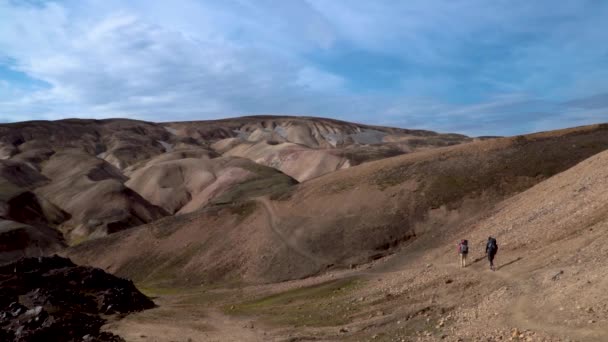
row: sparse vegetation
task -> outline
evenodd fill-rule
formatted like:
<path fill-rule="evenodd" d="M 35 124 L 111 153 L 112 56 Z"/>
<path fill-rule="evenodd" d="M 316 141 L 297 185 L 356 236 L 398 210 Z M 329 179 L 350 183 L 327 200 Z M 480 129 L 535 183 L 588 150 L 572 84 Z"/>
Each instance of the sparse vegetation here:
<path fill-rule="evenodd" d="M 414 174 L 413 170 L 410 170 L 413 164 L 409 163 L 403 163 L 394 167 L 384 168 L 378 171 L 372 178 L 372 183 L 382 190 L 384 190 L 389 187 L 398 185 L 412 178 Z"/>
<path fill-rule="evenodd" d="M 89 263 L 135 280 L 144 293 L 158 298 L 162 309 L 135 316 L 137 330 L 149 328 L 151 323 L 163 325 L 164 312 L 185 316 L 194 332 L 214 333 L 213 319 L 221 319 L 220 330 L 232 325 L 254 334 L 265 328 L 278 334 L 267 338 L 367 340 L 394 341 L 397 337 L 439 339 L 451 328 L 460 329 L 471 322 L 539 322 L 552 329 L 571 317 L 585 317 L 569 327 L 606 322 L 606 308 L 591 302 L 571 315 L 540 300 L 534 287 L 542 283 L 544 294 L 555 303 L 567 302 L 573 291 L 588 291 L 588 298 L 601 298 L 601 261 L 605 215 L 604 197 L 598 195 L 605 179 L 606 162 L 581 163 L 584 168 L 547 179 L 608 148 L 608 125 L 486 141 L 429 151 L 429 146 L 448 145 L 463 140 L 422 134 L 402 147 L 401 142 L 375 146 L 340 145 L 334 150 L 320 140 L 321 148 L 286 142 L 277 134 L 276 158 L 218 156 L 204 152 L 171 155 L 147 148 L 139 154 L 137 144 L 147 144 L 147 134 L 176 145 L 180 140 L 161 129 L 160 134 L 132 127 L 117 135 L 110 129 L 86 133 L 83 144 L 113 154 L 108 162 L 80 151 L 67 153 L 64 147 L 77 145 L 71 140 L 49 147 L 61 151 L 31 163 L 49 180 L 44 193 L 39 187 L 14 186 L 0 179 L 0 202 L 25 189 L 33 195 L 23 198 L 15 208 L 31 210 L 16 216 L 9 209 L 6 221 L 33 217 L 37 220 L 9 247 L 24 250 L 47 221 L 70 233 L 84 222 L 95 224 L 123 213 L 134 219 L 119 220 L 129 229 L 98 239 L 87 239 L 86 233 L 75 240 L 66 253 L 80 263 Z M 343 167 L 345 155 L 354 164 L 381 159 L 300 183 L 274 169 L 252 162 L 258 160 L 280 168 L 285 160 L 301 157 L 289 148 L 299 151 L 319 149 L 329 154 L 303 153 L 311 164 L 328 161 Z M 501 240 L 500 270 L 487 274 L 483 256 L 475 257 L 466 271 L 452 267 L 455 241 L 463 236 L 479 243 L 490 234 L 497 234 Z M 179 134 L 195 134 L 197 145 L 209 140 L 236 136 L 234 131 L 254 133 L 260 126 L 253 119 L 228 128 L 204 124 L 190 130 L 176 129 Z M 146 166 L 150 155 L 160 164 L 173 164 L 150 178 L 141 176 L 140 190 L 152 189 L 145 197 L 126 184 L 124 175 Z M 499 317 L 483 304 L 489 296 L 514 317 Z M 75 171 L 88 159 L 92 169 L 72 184 L 66 171 Z M 164 219 L 148 215 L 151 203 L 169 202 Z M 82 194 L 105 181 L 108 185 L 108 197 Z M 103 217 L 77 217 L 82 213 L 107 208 Z M 541 305 L 548 316 L 525 315 L 535 310 L 528 302 Z M 71 219 L 61 213 L 66 203 L 76 205 Z M 418 147 L 428 151 L 386 158 Z M 176 214 L 185 203 L 194 203 L 188 214 Z M 301 279 L 313 275 L 331 281 L 308 287 L 319 279 Z M 177 196 L 171 191 L 183 184 L 190 186 Z M 558 248 L 539 246 L 537 241 L 560 244 Z M 41 143 L 22 140 L 22 148 Z M 230 149 L 239 144 L 239 138 L 230 139 Z M 580 266 L 587 263 L 593 266 L 588 274 Z M 269 118 L 264 127 L 278 127 Z"/>
<path fill-rule="evenodd" d="M 329 186 L 325 190 L 326 193 L 333 194 L 341 193 L 342 192 L 353 189 L 357 184 L 355 181 L 351 180 L 339 180 L 334 182 Z"/>
<path fill-rule="evenodd" d="M 249 201 L 239 202 L 233 204 L 229 206 L 231 213 L 238 216 L 238 222 L 242 222 L 244 220 L 250 215 L 254 213 L 257 207 L 257 202 L 250 200 Z"/>
<path fill-rule="evenodd" d="M 242 201 L 246 199 L 267 195 L 275 197 L 280 197 L 289 192 L 291 187 L 297 184 L 296 181 L 282 174 L 276 174 L 271 176 L 257 178 L 243 182 L 232 187 L 219 196 L 215 198 L 211 201 L 211 204 L 223 204 L 232 203 L 236 201 Z"/>
<path fill-rule="evenodd" d="M 348 278 L 309 287 L 295 289 L 239 304 L 230 304 L 225 306 L 224 310 L 227 314 L 234 315 L 263 317 L 269 321 L 281 325 L 290 325 L 298 327 L 308 326 L 313 327 L 336 326 L 349 322 L 354 314 L 364 306 L 360 303 L 352 299 L 352 292 L 364 285 L 363 281 L 356 278 Z"/>

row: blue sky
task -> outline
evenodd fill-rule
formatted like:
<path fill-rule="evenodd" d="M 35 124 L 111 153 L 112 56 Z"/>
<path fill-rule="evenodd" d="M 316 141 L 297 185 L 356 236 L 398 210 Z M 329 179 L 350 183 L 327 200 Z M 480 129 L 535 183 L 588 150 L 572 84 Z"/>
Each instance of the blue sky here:
<path fill-rule="evenodd" d="M 430 0 L 389 1 L 343 0 L 196 0 L 154 1 L 85 0 L 37 1 L 0 0 L 0 122 L 40 119 L 126 117 L 156 121 L 209 119 L 252 114 L 285 114 L 323 116 L 365 123 L 481 135 L 510 135 L 608 121 L 608 1 Z"/>

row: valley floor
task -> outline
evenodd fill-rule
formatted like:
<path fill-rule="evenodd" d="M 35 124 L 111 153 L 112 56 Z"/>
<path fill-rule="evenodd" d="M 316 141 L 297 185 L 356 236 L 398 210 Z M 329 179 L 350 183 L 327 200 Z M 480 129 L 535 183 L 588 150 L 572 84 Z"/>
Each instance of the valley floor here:
<path fill-rule="evenodd" d="M 276 284 L 227 289 L 218 288 L 182 289 L 141 288 L 155 298 L 158 308 L 135 314 L 109 324 L 105 327 L 131 341 L 411 341 L 604 341 L 608 340 L 608 307 L 600 302 L 593 306 L 581 307 L 576 299 L 553 300 L 563 278 L 585 277 L 556 259 L 553 263 L 564 268 L 538 268 L 539 254 L 532 257 L 508 251 L 498 256 L 497 271 L 491 272 L 483 255 L 472 254 L 468 268 L 459 269 L 457 256 L 440 250 L 417 257 L 411 254 L 398 254 L 354 269 L 330 272 L 317 277 Z"/>

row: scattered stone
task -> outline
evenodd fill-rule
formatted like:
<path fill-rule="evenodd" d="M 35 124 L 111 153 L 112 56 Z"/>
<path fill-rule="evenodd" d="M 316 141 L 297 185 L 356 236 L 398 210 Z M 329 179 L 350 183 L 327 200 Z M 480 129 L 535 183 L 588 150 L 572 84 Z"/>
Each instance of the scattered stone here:
<path fill-rule="evenodd" d="M 121 314 L 148 309 L 154 307 L 154 303 L 136 289 L 131 281 L 113 276 L 100 269 L 89 267 L 77 266 L 68 259 L 56 256 L 52 257 L 24 258 L 0 268 L 0 341 L 82 341 L 93 342 L 106 341 L 113 342 L 125 340 L 108 332 L 99 332 L 105 321 L 100 314 Z"/>
<path fill-rule="evenodd" d="M 341 333 L 347 333 L 349 331 L 348 328 L 344 327 L 343 327 L 338 331 Z"/>
<path fill-rule="evenodd" d="M 559 280 L 561 276 L 564 272 L 565 271 L 561 270 L 551 278 L 554 282 L 555 281 Z"/>
<path fill-rule="evenodd" d="M 33 309 L 27 310 L 25 314 L 27 316 L 39 316 L 42 311 L 42 306 L 37 306 Z"/>

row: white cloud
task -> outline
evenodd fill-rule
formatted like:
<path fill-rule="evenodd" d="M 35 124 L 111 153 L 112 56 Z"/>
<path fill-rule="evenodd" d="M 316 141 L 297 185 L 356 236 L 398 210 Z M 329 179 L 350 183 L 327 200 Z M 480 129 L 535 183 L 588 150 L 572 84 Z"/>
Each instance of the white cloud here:
<path fill-rule="evenodd" d="M 11 20 L 1 25 L 0 46 L 17 62 L 14 67 L 32 77 L 47 82 L 51 87 L 23 97 L 19 100 L 0 103 L 4 112 L 17 110 L 16 118 L 27 115 L 34 108 L 48 107 L 49 111 L 43 117 L 63 116 L 75 113 L 80 116 L 109 115 L 127 115 L 155 120 L 182 119 L 193 116 L 226 115 L 259 110 L 280 110 L 273 99 L 279 96 L 287 100 L 295 93 L 300 96 L 341 86 L 340 77 L 307 66 L 288 53 L 269 54 L 261 48 L 230 42 L 221 37 L 217 38 L 217 29 L 207 30 L 209 22 L 196 27 L 187 27 L 189 32 L 180 31 L 170 26 L 176 15 L 164 17 L 166 26 L 150 23 L 146 14 L 150 11 L 139 12 L 126 8 L 115 10 L 99 8 L 100 13 L 72 12 L 56 4 L 51 3 L 41 7 L 11 7 L 3 3 L 3 8 L 12 12 Z M 296 29 L 313 44 L 325 46 L 331 43 L 331 36 L 313 26 Z M 273 31 L 264 27 L 265 21 L 244 22 L 243 29 L 260 28 L 242 35 L 271 35 Z M 287 18 L 276 17 L 270 24 L 279 28 L 290 26 Z M 280 34 L 266 39 L 278 44 L 288 40 Z M 198 8 L 194 2 L 184 2 L 192 9 L 204 14 L 206 8 Z M 220 12 L 220 18 L 238 20 Z M 162 13 L 152 13 L 149 17 L 163 17 Z M 261 11 L 250 4 L 245 9 Z M 222 25 L 221 19 L 215 18 L 212 22 Z M 22 31 L 22 23 L 28 22 L 27 29 Z M 209 13 L 217 13 L 218 9 L 211 8 Z M 33 112 L 29 114 L 33 116 L 42 114 Z M 280 51 L 281 46 L 271 47 Z M 47 31 L 44 27 L 54 28 Z"/>
<path fill-rule="evenodd" d="M 472 0 L 456 1 L 431 0 L 401 2 L 297 0 L 211 1 L 178 0 L 174 2 L 139 0 L 69 0 L 33 6 L 13 1 L 0 0 L 0 68 L 11 68 L 41 82 L 35 87 L 0 81 L 0 121 L 73 117 L 109 117 L 124 116 L 157 121 L 201 119 L 256 113 L 277 113 L 331 116 L 354 121 L 479 134 L 508 134 L 524 131 L 547 119 L 549 112 L 566 113 L 549 95 L 579 97 L 608 90 L 605 72 L 596 71 L 599 50 L 585 49 L 603 40 L 602 9 L 596 15 L 579 18 L 583 5 L 578 1 L 566 1 L 553 5 L 525 2 Z M 403 63 L 404 70 L 392 76 L 390 67 L 386 72 L 397 80 L 395 88 L 385 93 L 354 89 L 352 79 L 367 72 L 365 68 L 345 72 L 317 64 L 311 55 L 334 52 L 345 46 L 353 50 L 390 57 Z M 474 101 L 454 101 L 454 93 L 474 87 Z M 569 116 L 577 123 L 603 119 L 599 112 Z M 513 46 L 507 57 L 502 50 L 492 56 L 492 47 L 498 44 Z M 337 64 L 349 64 L 348 56 Z M 426 68 L 436 73 L 421 73 Z M 534 45 L 525 40 L 532 36 Z"/>

